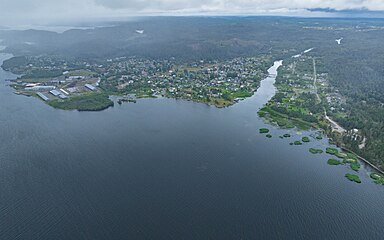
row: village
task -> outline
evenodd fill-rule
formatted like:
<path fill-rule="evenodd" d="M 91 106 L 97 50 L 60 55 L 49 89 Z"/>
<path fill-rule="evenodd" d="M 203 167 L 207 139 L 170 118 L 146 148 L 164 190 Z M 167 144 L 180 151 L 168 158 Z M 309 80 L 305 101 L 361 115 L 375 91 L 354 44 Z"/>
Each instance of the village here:
<path fill-rule="evenodd" d="M 23 76 L 13 81 L 12 86 L 16 89 L 15 93 L 30 96 L 36 96 L 47 102 L 55 101 L 63 103 L 73 97 L 92 96 L 92 92 L 118 96 L 139 98 L 160 96 L 164 97 L 185 99 L 223 107 L 231 105 L 240 100 L 250 96 L 257 90 L 259 83 L 265 76 L 272 59 L 268 56 L 248 58 L 238 58 L 226 61 L 200 61 L 185 63 L 178 63 L 174 59 L 166 60 L 151 60 L 139 58 L 127 58 L 123 57 L 107 60 L 101 64 L 91 63 L 85 61 L 69 62 L 63 60 L 31 58 L 15 72 L 23 72 Z"/>

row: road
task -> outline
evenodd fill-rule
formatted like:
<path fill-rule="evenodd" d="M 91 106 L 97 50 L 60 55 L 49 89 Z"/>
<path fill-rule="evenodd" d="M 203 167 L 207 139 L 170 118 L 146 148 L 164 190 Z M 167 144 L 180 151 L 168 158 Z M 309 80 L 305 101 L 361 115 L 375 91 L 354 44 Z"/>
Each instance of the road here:
<path fill-rule="evenodd" d="M 321 103 L 321 99 L 318 93 L 317 88 L 317 78 L 316 63 L 314 56 L 312 59 L 313 59 L 313 76 L 314 82 L 313 82 L 315 93 L 319 103 Z"/>
<path fill-rule="evenodd" d="M 331 128 L 332 126 L 333 131 L 336 131 L 342 134 L 343 133 L 347 131 L 336 122 L 330 118 L 327 114 L 327 112 L 324 108 L 324 114 L 326 119 L 331 123 Z M 317 84 L 317 75 L 316 66 L 316 62 L 315 58 L 311 58 L 313 59 L 313 76 L 314 82 L 313 82 L 315 93 L 319 103 L 322 101 L 318 93 Z"/>

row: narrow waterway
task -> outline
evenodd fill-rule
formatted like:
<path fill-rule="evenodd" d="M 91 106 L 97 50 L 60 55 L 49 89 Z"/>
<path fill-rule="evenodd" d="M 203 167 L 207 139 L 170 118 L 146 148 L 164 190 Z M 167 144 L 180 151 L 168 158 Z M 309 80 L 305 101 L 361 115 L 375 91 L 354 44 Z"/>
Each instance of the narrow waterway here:
<path fill-rule="evenodd" d="M 253 108 L 253 111 L 257 111 L 263 107 L 276 93 L 276 87 L 274 86 L 278 72 L 278 68 L 283 65 L 283 61 L 281 60 L 279 61 L 275 61 L 273 66 L 271 66 L 268 70 L 268 76 L 260 82 L 260 86 L 259 87 L 253 96 L 235 105 L 235 107 L 243 107 L 242 104 L 245 107 Z"/>

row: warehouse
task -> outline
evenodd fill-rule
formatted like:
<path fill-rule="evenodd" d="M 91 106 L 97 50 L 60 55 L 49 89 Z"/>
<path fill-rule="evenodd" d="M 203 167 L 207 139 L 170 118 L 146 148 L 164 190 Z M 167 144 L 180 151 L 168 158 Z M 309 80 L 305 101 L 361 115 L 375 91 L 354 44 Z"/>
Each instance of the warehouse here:
<path fill-rule="evenodd" d="M 89 84 L 85 84 L 85 87 L 92 91 L 95 91 L 96 89 L 97 88 Z"/>
<path fill-rule="evenodd" d="M 50 99 L 42 93 L 41 92 L 37 92 L 37 95 L 42 99 L 45 101 L 48 101 Z"/>
<path fill-rule="evenodd" d="M 60 92 L 56 90 L 52 90 L 49 92 L 53 95 L 57 97 L 57 96 L 61 95 L 61 92 Z"/>

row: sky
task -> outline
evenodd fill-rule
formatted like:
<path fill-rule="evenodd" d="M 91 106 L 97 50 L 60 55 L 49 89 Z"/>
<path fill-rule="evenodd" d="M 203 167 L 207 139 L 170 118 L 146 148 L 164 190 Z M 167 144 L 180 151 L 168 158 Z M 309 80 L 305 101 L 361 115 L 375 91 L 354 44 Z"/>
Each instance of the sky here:
<path fill-rule="evenodd" d="M 327 16 L 330 11 L 310 11 L 311 9 L 346 10 L 384 11 L 384 0 L 0 0 L 0 25 L 5 26 L 12 26 L 34 24 L 39 24 L 43 25 L 63 22 L 90 21 L 93 19 L 116 19 L 124 17 L 128 17 L 154 15 L 268 15 L 301 16 Z"/>

